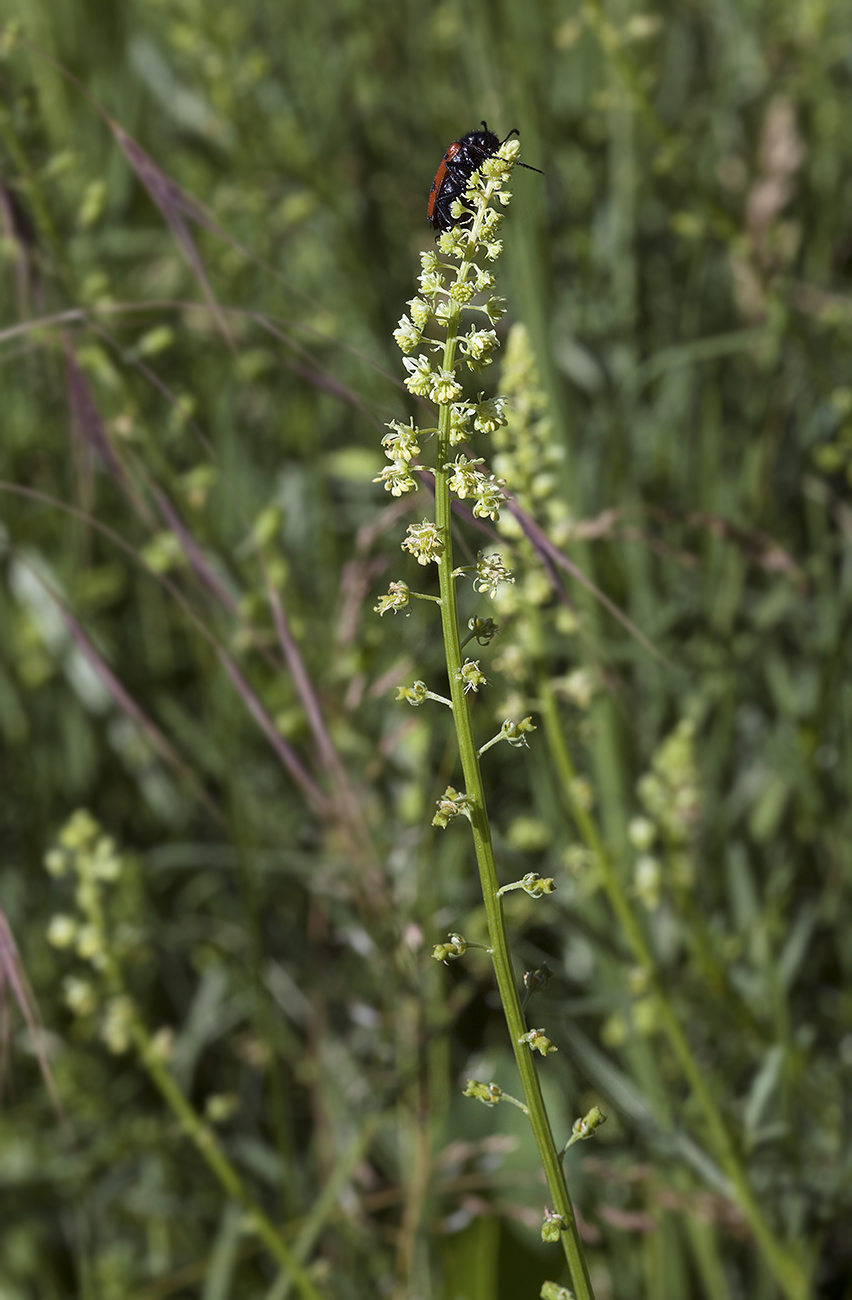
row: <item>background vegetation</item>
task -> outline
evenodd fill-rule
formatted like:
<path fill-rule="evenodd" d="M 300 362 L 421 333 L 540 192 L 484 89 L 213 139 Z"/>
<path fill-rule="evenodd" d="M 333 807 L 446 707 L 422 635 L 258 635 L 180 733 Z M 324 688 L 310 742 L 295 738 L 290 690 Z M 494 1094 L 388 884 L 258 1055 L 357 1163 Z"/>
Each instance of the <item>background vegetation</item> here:
<path fill-rule="evenodd" d="M 557 541 L 654 646 L 656 655 L 564 573 L 567 600 L 539 595 L 544 640 L 532 653 L 521 600 L 482 662 L 502 700 L 513 690 L 534 713 L 544 683 L 554 692 L 581 786 L 568 799 L 541 729 L 525 757 L 501 745 L 487 759 L 506 880 L 535 868 L 558 882 L 546 903 L 510 895 L 518 965 L 555 971 L 538 1005 L 560 1052 L 542 1067 L 556 1129 L 600 1103 L 609 1121 L 567 1159 L 600 1300 L 771 1297 L 780 1293 L 744 1225 L 577 826 L 576 795 L 589 793 L 612 860 L 773 1229 L 801 1255 L 823 1300 L 852 1295 L 852 999 L 849 992 L 852 564 L 852 132 L 852 8 L 838 0 L 702 0 L 642 10 L 628 0 L 395 3 L 1 0 L 0 17 L 23 25 L 0 63 L 0 211 L 3 217 L 0 652 L 2 903 L 44 1022 L 51 1067 L 73 1134 L 58 1121 L 21 1015 L 14 1011 L 0 1135 L 0 1294 L 6 1299 L 284 1296 L 288 1288 L 130 1052 L 109 1052 L 95 1016 L 73 1016 L 62 993 L 81 962 L 45 939 L 51 917 L 74 909 L 69 882 L 47 875 L 42 861 L 75 808 L 86 807 L 125 854 L 110 923 L 136 935 L 127 978 L 148 1031 L 173 1030 L 172 1071 L 272 1219 L 282 1222 L 323 1295 L 488 1300 L 533 1296 L 558 1266 L 537 1239 L 543 1193 L 521 1113 L 461 1098 L 466 1076 L 514 1082 L 487 960 L 473 955 L 445 970 L 428 953 L 448 931 L 482 932 L 470 846 L 462 829 L 429 830 L 433 800 L 454 774 L 445 718 L 393 702 L 397 683 L 438 673 L 440 628 L 425 603 L 392 622 L 371 612 L 389 579 L 416 576 L 397 548 L 411 509 L 375 487 L 382 421 L 411 413 L 391 332 L 413 290 L 431 177 L 448 142 L 479 124 L 520 129 L 525 159 L 546 174 L 516 173 L 502 289 L 529 332 L 561 457 L 556 494 L 571 514 Z M 523 661 L 512 682 L 491 665 L 515 643 Z"/>

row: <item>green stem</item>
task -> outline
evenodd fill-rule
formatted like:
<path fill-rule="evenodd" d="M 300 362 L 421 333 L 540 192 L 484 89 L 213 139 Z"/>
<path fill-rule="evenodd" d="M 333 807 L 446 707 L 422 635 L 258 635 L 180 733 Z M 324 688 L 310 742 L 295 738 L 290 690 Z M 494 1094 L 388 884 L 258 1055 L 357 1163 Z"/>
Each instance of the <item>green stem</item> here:
<path fill-rule="evenodd" d="M 146 1069 L 166 1102 L 227 1194 L 244 1209 L 254 1230 L 280 1265 L 288 1271 L 303 1300 L 323 1300 L 322 1296 L 275 1226 L 248 1191 L 234 1166 L 222 1151 L 215 1134 L 194 1109 L 169 1071 L 146 1031 L 137 1021 L 132 1026 L 133 1039 Z"/>
<path fill-rule="evenodd" d="M 806 1300 L 810 1293 L 809 1282 L 799 1260 L 776 1239 L 755 1197 L 720 1109 L 666 992 L 663 978 L 623 885 L 607 852 L 594 819 L 574 793 L 575 770 L 559 714 L 559 706 L 550 683 L 542 673 L 538 683 L 538 696 L 547 739 L 577 827 L 584 842 L 592 852 L 606 893 L 619 925 L 636 961 L 646 973 L 663 1030 L 702 1113 L 717 1156 L 734 1190 L 735 1197 L 778 1284 L 788 1300 Z"/>
<path fill-rule="evenodd" d="M 444 547 L 439 563 L 442 626 L 454 719 L 467 796 L 473 801 L 471 823 L 497 983 L 533 1130 L 555 1210 L 563 1216 L 568 1226 L 561 1233 L 562 1246 L 569 1264 L 576 1300 L 595 1300 L 570 1196 L 547 1114 L 532 1049 L 518 1041 L 527 1031 L 509 949 L 480 767 L 468 701 L 460 675 L 462 657 L 453 560 L 451 508 L 448 465 L 450 456 L 450 406 L 441 406 L 435 477 L 436 521 Z M 443 366 L 450 371 L 454 366 L 460 311 L 448 323 L 448 333 Z M 459 278 L 465 278 L 465 266 L 461 266 Z"/>
<path fill-rule="evenodd" d="M 213 1129 L 201 1119 L 170 1072 L 146 1029 L 134 1011 L 129 1027 L 133 1042 L 148 1073 L 164 1099 L 227 1194 L 244 1209 L 252 1227 L 281 1266 L 288 1271 L 303 1300 L 323 1300 L 322 1296 L 273 1223 L 248 1191 L 235 1167 L 223 1152 Z M 121 965 L 114 952 L 106 948 L 104 973 L 106 986 L 113 997 L 127 997 Z M 99 890 L 93 889 L 88 896 L 88 918 L 102 934 L 106 934 L 106 922 Z"/>
<path fill-rule="evenodd" d="M 292 1255 L 299 1263 L 306 1258 L 338 1209 L 340 1198 L 356 1167 L 365 1156 L 378 1125 L 377 1117 L 371 1116 L 366 1119 L 347 1152 L 342 1155 L 310 1209 L 293 1244 Z M 266 1296 L 264 1300 L 288 1300 L 292 1286 L 297 1282 L 290 1266 L 281 1271 Z"/>

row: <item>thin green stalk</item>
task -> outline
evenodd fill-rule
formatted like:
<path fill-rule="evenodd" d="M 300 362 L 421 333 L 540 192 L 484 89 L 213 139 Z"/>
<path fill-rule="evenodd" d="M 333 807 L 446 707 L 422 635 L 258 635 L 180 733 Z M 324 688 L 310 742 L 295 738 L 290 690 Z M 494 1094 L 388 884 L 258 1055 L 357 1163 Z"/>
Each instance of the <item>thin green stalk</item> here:
<path fill-rule="evenodd" d="M 450 409 L 447 405 L 440 410 L 435 487 L 436 522 L 445 547 L 439 561 L 442 627 L 455 726 L 467 795 L 473 802 L 470 817 L 497 983 L 529 1113 L 529 1117 L 555 1209 L 568 1223 L 560 1237 L 569 1266 L 577 1300 L 594 1300 L 593 1289 L 564 1172 L 547 1115 L 532 1049 L 521 1041 L 527 1029 L 511 959 L 494 856 L 483 782 L 468 701 L 460 673 L 462 658 L 453 556 L 448 464 L 450 449 Z M 448 322 L 448 334 L 443 367 L 453 369 L 460 313 Z"/>
<path fill-rule="evenodd" d="M 143 1025 L 127 992 L 120 955 L 113 943 L 102 893 L 104 882 L 119 878 L 122 864 L 111 841 L 101 836 L 98 825 L 85 813 L 76 813 L 64 830 L 60 842 L 62 849 L 51 855 L 60 861 L 51 868 L 58 875 L 67 870 L 66 856 L 73 853 L 78 877 L 77 902 L 86 924 L 87 950 L 101 977 L 102 991 L 108 995 L 113 1012 L 112 1042 L 114 1050 L 125 1051 L 132 1041 L 150 1078 L 228 1196 L 244 1209 L 251 1226 L 280 1265 L 289 1272 L 303 1300 L 324 1300 L 321 1294 L 266 1213 L 250 1194 L 233 1164 L 223 1152 L 215 1132 L 196 1111 L 168 1069 L 164 1054 Z"/>
<path fill-rule="evenodd" d="M 145 1067 L 164 1099 L 227 1194 L 244 1209 L 254 1230 L 280 1265 L 288 1271 L 303 1300 L 323 1300 L 322 1295 L 282 1238 L 278 1230 L 248 1191 L 234 1166 L 222 1151 L 215 1134 L 196 1112 L 176 1082 L 146 1031 L 137 1021 L 131 1027 L 133 1039 Z"/>
<path fill-rule="evenodd" d="M 809 1281 L 799 1260 L 777 1240 L 758 1203 L 716 1100 L 669 999 L 658 967 L 623 885 L 607 852 L 593 817 L 574 793 L 576 773 L 559 714 L 559 705 L 550 683 L 542 673 L 538 685 L 540 709 L 547 739 L 581 837 L 592 852 L 607 896 L 635 960 L 646 973 L 662 1027 L 689 1086 L 700 1108 L 718 1158 L 733 1187 L 736 1199 L 779 1286 L 788 1300 L 806 1300 L 810 1293 Z"/>
<path fill-rule="evenodd" d="M 378 1126 L 378 1117 L 370 1116 L 362 1124 L 361 1128 L 348 1149 L 339 1159 L 328 1180 L 311 1207 L 293 1243 L 292 1256 L 299 1264 L 307 1257 L 338 1208 L 340 1197 L 357 1166 L 364 1157 Z M 265 1300 L 288 1300 L 292 1286 L 298 1282 L 289 1264 L 279 1274 L 266 1295 Z"/>

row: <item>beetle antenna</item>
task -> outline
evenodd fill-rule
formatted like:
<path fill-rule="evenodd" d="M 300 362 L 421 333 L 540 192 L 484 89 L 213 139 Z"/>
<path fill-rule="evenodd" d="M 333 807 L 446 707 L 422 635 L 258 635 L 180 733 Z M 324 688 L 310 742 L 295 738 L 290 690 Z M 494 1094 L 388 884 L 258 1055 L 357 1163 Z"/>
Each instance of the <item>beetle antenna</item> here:
<path fill-rule="evenodd" d="M 525 167 L 526 169 L 535 171 L 539 174 L 544 174 L 541 170 L 527 164 L 517 163 L 517 166 Z M 518 128 L 512 128 L 507 135 L 502 143 L 505 143 L 511 136 L 515 135 L 519 136 L 519 132 Z"/>

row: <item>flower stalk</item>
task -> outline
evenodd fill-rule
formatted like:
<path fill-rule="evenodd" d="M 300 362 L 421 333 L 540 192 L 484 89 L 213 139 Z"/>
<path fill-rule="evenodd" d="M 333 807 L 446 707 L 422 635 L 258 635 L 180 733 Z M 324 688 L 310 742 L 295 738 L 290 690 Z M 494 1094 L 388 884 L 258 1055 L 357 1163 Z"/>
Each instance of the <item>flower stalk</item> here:
<path fill-rule="evenodd" d="M 668 995 L 663 977 L 623 884 L 608 853 L 594 817 L 573 792 L 576 786 L 576 772 L 558 713 L 558 705 L 549 683 L 542 678 L 538 684 L 544 727 L 561 781 L 582 839 L 591 852 L 605 892 L 633 957 L 644 976 L 664 1033 L 702 1115 L 710 1146 L 730 1182 L 733 1196 L 740 1208 L 768 1265 L 787 1300 L 805 1300 L 809 1293 L 809 1283 L 800 1259 L 775 1234 L 753 1189 L 712 1087 L 694 1052 Z"/>
<path fill-rule="evenodd" d="M 471 801 L 470 818 L 495 973 L 532 1128 L 554 1206 L 566 1223 L 559 1236 L 570 1270 L 577 1300 L 593 1300 L 593 1291 L 572 1204 L 544 1102 L 533 1051 L 526 1039 L 527 1030 L 510 953 L 477 745 L 474 738 L 469 701 L 459 674 L 462 660 L 455 579 L 453 573 L 450 515 L 451 506 L 446 463 L 449 449 L 448 408 L 441 409 L 442 430 L 439 434 L 436 474 L 436 521 L 446 544 L 439 563 L 442 625 L 447 669 L 453 705 L 453 714 L 466 794 Z M 453 352 L 448 338 L 444 365 L 449 368 Z"/>
<path fill-rule="evenodd" d="M 551 583 L 528 581 L 520 600 L 513 591 L 500 612 L 515 614 L 515 625 L 522 630 L 522 644 L 516 647 L 523 663 L 534 665 L 533 693 L 553 768 L 585 850 L 586 861 L 603 890 L 642 983 L 644 996 L 693 1096 L 698 1135 L 727 1174 L 731 1195 L 747 1220 L 759 1248 L 787 1300 L 803 1300 L 809 1293 L 808 1277 L 796 1245 L 786 1245 L 770 1221 L 753 1188 L 740 1151 L 717 1096 L 690 1043 L 641 918 L 637 902 L 653 903 L 660 882 L 647 856 L 643 873 L 639 860 L 632 890 L 609 853 L 594 813 L 592 790 L 575 768 L 555 683 L 548 671 L 542 603 L 552 596 Z M 514 406 L 513 429 L 498 432 L 497 470 L 511 476 L 516 499 L 525 509 L 545 517 L 549 535 L 566 541 L 571 536 L 572 522 L 555 488 L 561 449 L 555 442 L 532 352 L 523 327 L 515 324 L 510 336 L 502 383 Z M 680 798 L 666 799 L 671 771 L 683 772 L 682 747 L 689 729 L 682 726 L 659 769 L 640 783 L 642 802 L 664 820 L 668 836 L 679 842 L 695 819 L 695 795 L 690 788 L 691 780 L 678 776 Z M 561 680 L 560 689 L 580 711 L 588 709 L 596 689 L 594 677 L 581 668 Z M 511 514 L 500 521 L 500 531 L 518 540 L 518 552 L 533 564 L 535 553 Z M 647 851 L 656 832 L 647 820 L 637 829 L 637 845 Z M 563 634 L 571 635 L 577 631 L 576 620 L 563 609 Z M 587 1134 L 575 1128 L 565 1149 Z"/>
<path fill-rule="evenodd" d="M 434 526 L 427 521 L 411 529 L 404 545 L 421 564 L 436 563 L 438 571 L 441 619 L 451 706 L 464 782 L 463 796 L 448 788 L 435 824 L 446 825 L 451 815 L 461 810 L 471 826 L 496 980 L 523 1089 L 524 1102 L 554 1206 L 552 1239 L 560 1241 L 568 1263 L 577 1300 L 594 1300 L 593 1289 L 562 1164 L 545 1107 L 535 1057 L 558 1049 L 541 1029 L 528 1029 L 511 958 L 480 762 L 480 750 L 475 739 L 469 697 L 487 683 L 476 662 L 463 659 L 457 584 L 466 571 L 454 567 L 451 507 L 454 497 L 474 499 L 473 515 L 497 520 L 503 497 L 501 481 L 481 470 L 482 460 L 461 455 L 456 447 L 475 431 L 492 433 L 504 423 L 501 399 L 466 401 L 456 375 L 459 355 L 475 373 L 488 363 L 499 342 L 493 329 L 461 331 L 464 310 L 482 311 L 492 325 L 503 313 L 503 301 L 492 294 L 482 306 L 474 302 L 476 295 L 493 289 L 495 277 L 475 261 L 478 254 L 493 262 L 503 247 L 495 237 L 501 218 L 490 204 L 495 199 L 505 206 L 511 196 L 504 187 L 520 149 L 513 139 L 482 165 L 457 211 L 458 224 L 440 237 L 439 254 L 422 255 L 421 295 L 411 301 L 412 319 L 404 316 L 394 336 L 404 354 L 422 346 L 440 351 L 440 341 L 424 339 L 423 330 L 432 320 L 447 332 L 438 366 L 427 354 L 405 358 L 409 391 L 432 399 L 439 407 L 434 469 L 435 509 Z M 425 432 L 393 424 L 394 437 L 384 446 L 392 465 L 379 479 L 392 492 L 409 490 L 410 447 L 419 447 Z M 501 561 L 488 556 L 478 562 L 475 589 L 493 594 L 499 581 L 512 580 Z M 532 723 L 527 719 L 520 725 L 505 724 L 499 737 L 521 745 Z M 456 956 L 441 945 L 436 957 Z M 456 273 L 449 288 L 447 271 Z"/>
<path fill-rule="evenodd" d="M 107 906 L 108 889 L 128 885 L 124 861 L 115 844 L 87 812 L 80 810 L 72 816 L 60 835 L 58 846 L 47 853 L 46 868 L 53 877 L 70 876 L 74 882 L 74 895 L 78 914 L 53 917 L 47 938 L 56 948 L 74 948 L 78 958 L 91 966 L 91 979 L 68 976 L 65 982 L 66 1002 L 77 1017 L 100 1020 L 100 1036 L 110 1052 L 118 1056 L 134 1049 L 161 1096 L 227 1196 L 243 1210 L 245 1230 L 258 1236 L 303 1300 L 323 1300 L 321 1292 L 280 1231 L 254 1197 L 221 1144 L 213 1128 L 196 1110 L 168 1067 L 172 1036 L 166 1029 L 152 1035 L 144 1025 L 125 979 L 124 962 L 138 957 L 143 938 L 132 926 L 115 926 Z"/>

